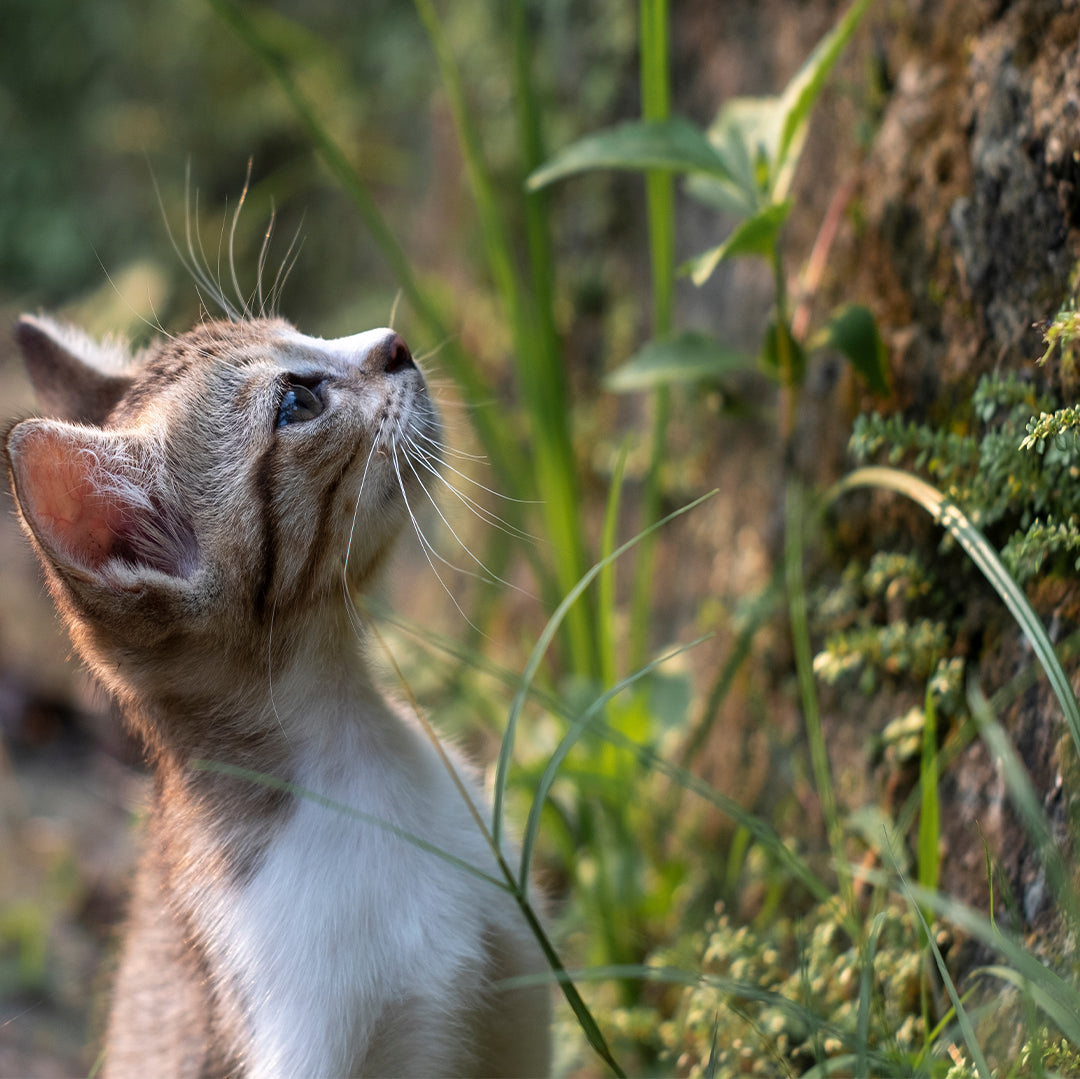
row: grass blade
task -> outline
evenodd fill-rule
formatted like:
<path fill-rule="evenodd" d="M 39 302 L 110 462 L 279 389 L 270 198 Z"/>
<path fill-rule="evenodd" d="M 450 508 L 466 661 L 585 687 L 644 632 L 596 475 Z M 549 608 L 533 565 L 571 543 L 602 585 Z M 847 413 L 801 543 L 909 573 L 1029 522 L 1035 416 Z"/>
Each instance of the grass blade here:
<path fill-rule="evenodd" d="M 542 215 L 536 202 L 527 210 L 530 250 L 535 277 L 532 290 L 524 288 L 518 273 L 491 176 L 485 163 L 478 134 L 466 104 L 467 96 L 461 74 L 432 0 L 413 0 L 433 48 L 464 159 L 466 175 L 480 222 L 486 256 L 505 316 L 513 334 L 516 373 L 529 416 L 533 448 L 532 473 L 540 495 L 545 528 L 555 560 L 554 591 L 550 572 L 541 576 L 550 600 L 569 589 L 587 567 L 577 483 L 578 470 L 571 440 L 566 373 L 563 368 L 551 308 L 552 292 Z M 566 620 L 568 662 L 587 677 L 597 675 L 596 634 L 587 602 L 572 610 Z M 527 153 L 535 151 L 539 135 L 528 101 L 519 105 L 519 120 Z M 515 47 L 519 99 L 527 82 L 521 45 Z M 524 34 L 522 16 L 512 7 L 513 27 Z M 503 439 L 512 442 L 510 430 L 504 425 Z"/>
<path fill-rule="evenodd" d="M 1075 1044 L 1080 1045 L 1080 992 L 1029 952 L 1022 944 L 1004 932 L 984 914 L 942 893 L 925 889 L 909 882 L 904 885 L 904 896 L 917 904 L 917 909 L 930 909 L 940 918 L 951 923 L 966 934 L 982 942 L 1005 959 L 1009 967 L 1032 986 L 1038 986 L 1051 1002 L 1056 1014 L 1071 1015 L 1073 1021 L 1062 1030 Z M 856 866 L 853 871 L 862 879 L 885 886 L 895 886 L 895 881 L 887 872 Z"/>
<path fill-rule="evenodd" d="M 812 768 L 826 826 L 830 846 L 836 863 L 847 911 L 854 911 L 854 898 L 844 853 L 843 832 L 837 809 L 814 679 L 802 566 L 803 492 L 797 481 L 790 480 L 786 492 L 785 549 L 785 570 L 788 588 L 789 616 L 796 661 L 796 666 Z"/>
<path fill-rule="evenodd" d="M 991 1079 L 991 1074 L 984 1056 L 976 1038 L 973 1026 L 928 923 L 923 913 L 923 909 L 913 896 L 912 891 L 903 875 L 894 865 L 901 887 L 919 922 L 933 956 L 942 981 L 952 1004 L 956 1019 L 980 1079 Z M 925 889 L 920 889 L 923 893 L 934 894 Z"/>
<path fill-rule="evenodd" d="M 667 516 L 619 547 L 608 556 L 592 566 L 564 598 L 543 629 L 519 679 L 518 688 L 513 699 L 500 749 L 495 778 L 492 832 L 497 845 L 502 834 L 505 793 L 518 720 L 543 657 L 568 611 L 603 568 L 632 548 L 645 536 L 695 508 L 713 495 L 713 490 Z"/>
<path fill-rule="evenodd" d="M 937 888 L 940 869 L 940 808 L 938 795 L 939 765 L 937 737 L 936 709 L 932 692 L 928 686 L 925 698 L 923 735 L 920 774 L 921 803 L 917 849 L 918 857 L 918 881 L 924 887 L 933 890 Z"/>
<path fill-rule="evenodd" d="M 382 818 L 329 798 L 315 791 L 268 774 L 218 761 L 206 760 L 193 760 L 192 767 L 196 770 L 220 774 L 272 789 L 282 791 L 311 802 L 331 811 L 383 830 L 424 851 L 501 890 L 513 892 L 512 886 L 414 834 Z"/>
<path fill-rule="evenodd" d="M 652 336 L 667 337 L 673 328 L 675 267 L 674 262 L 675 241 L 673 176 L 670 171 L 650 169 L 646 174 L 649 247 L 652 278 L 653 314 Z M 644 120 L 648 123 L 668 123 L 670 119 L 668 0 L 640 0 L 640 80 Z M 646 656 L 655 571 L 655 538 L 648 534 L 638 549 L 631 601 L 628 653 L 630 670 L 641 666 Z M 662 470 L 667 459 L 666 447 L 670 408 L 670 394 L 667 386 L 659 386 L 654 393 L 650 456 L 642 497 L 642 525 L 650 525 L 660 515 Z M 700 134 L 701 141 L 707 145 L 704 134 Z"/>
<path fill-rule="evenodd" d="M 998 964 L 978 969 L 975 973 L 987 975 L 1003 980 L 1030 994 L 1033 1001 L 1061 1030 L 1074 1046 L 1080 1046 L 1080 1017 L 1064 1008 L 1061 1004 L 1038 985 L 1031 983 L 1015 970 Z"/>
<path fill-rule="evenodd" d="M 874 981 L 874 963 L 879 935 L 889 919 L 884 911 L 876 915 L 869 931 L 861 957 L 859 1000 L 856 1029 L 855 1058 L 855 1075 L 868 1075 L 869 1043 L 869 1029 Z"/>
<path fill-rule="evenodd" d="M 1080 908 L 1070 880 L 1070 875 L 1043 812 L 1041 804 L 1025 768 L 1002 726 L 993 715 L 987 701 L 974 683 L 968 690 L 968 704 L 981 736 L 991 756 L 999 765 L 1012 801 L 1045 870 L 1051 893 L 1070 918 L 1074 927 L 1080 925 Z"/>
<path fill-rule="evenodd" d="M 527 891 L 532 854 L 539 831 L 543 807 L 563 761 L 589 726 L 613 698 L 664 663 L 693 648 L 708 638 L 703 636 L 658 658 L 619 682 L 603 693 L 572 723 L 549 760 L 536 786 L 522 840 L 521 861 L 518 885 L 523 894 Z"/>
<path fill-rule="evenodd" d="M 998 593 L 1021 628 L 1036 654 L 1062 709 L 1075 747 L 1080 753 L 1080 709 L 1067 677 L 1042 624 L 1022 591 L 1005 568 L 995 550 L 961 510 L 934 487 L 912 474 L 893 468 L 877 466 L 858 469 L 837 483 L 825 498 L 830 503 L 846 491 L 862 487 L 875 487 L 894 491 L 906 496 L 922 506 L 944 527 L 949 531 Z"/>
<path fill-rule="evenodd" d="M 614 684 L 618 677 L 618 659 L 616 653 L 615 628 L 616 624 L 615 567 L 613 562 L 608 562 L 601 573 L 598 584 L 598 648 L 603 684 L 609 686 Z M 605 559 L 614 551 L 625 469 L 630 444 L 625 443 L 620 451 L 611 480 L 602 531 L 600 557 Z"/>

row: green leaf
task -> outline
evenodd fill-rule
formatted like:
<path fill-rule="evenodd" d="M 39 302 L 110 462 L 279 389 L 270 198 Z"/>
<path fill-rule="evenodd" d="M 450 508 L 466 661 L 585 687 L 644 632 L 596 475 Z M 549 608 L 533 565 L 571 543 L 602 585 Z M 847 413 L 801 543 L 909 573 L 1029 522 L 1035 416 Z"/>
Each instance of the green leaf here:
<path fill-rule="evenodd" d="M 871 0 L 856 0 L 833 30 L 824 36 L 781 94 L 782 112 L 782 125 L 773 162 L 770 188 L 773 198 L 784 198 L 788 192 L 805 139 L 810 114 L 833 67 L 849 41 L 868 7 Z"/>
<path fill-rule="evenodd" d="M 728 177 L 718 180 L 702 175 L 692 176 L 687 185 L 688 192 L 700 201 L 743 216 L 756 210 L 762 205 L 781 201 L 787 197 L 806 136 L 810 114 L 831 71 L 869 5 L 869 0 L 857 0 L 834 28 L 820 42 L 780 95 L 734 98 L 725 103 L 705 134 L 727 169 Z"/>
<path fill-rule="evenodd" d="M 729 177 L 719 179 L 703 174 L 691 176 L 687 184 L 687 192 L 704 203 L 746 217 L 773 201 L 769 196 L 769 171 L 777 152 L 783 121 L 782 102 L 778 96 L 764 97 L 739 97 L 731 99 L 722 106 L 706 133 L 707 138 L 725 165 Z"/>
<path fill-rule="evenodd" d="M 888 396 L 890 392 L 886 351 L 877 328 L 876 320 L 868 308 L 862 305 L 850 304 L 837 309 L 831 316 L 825 329 L 815 336 L 810 343 L 810 348 L 831 347 L 843 353 L 877 396 Z"/>
<path fill-rule="evenodd" d="M 721 245 L 690 260 L 683 268 L 684 272 L 688 272 L 695 284 L 700 286 L 709 278 L 721 261 L 733 257 L 744 255 L 768 256 L 776 242 L 777 236 L 793 207 L 790 199 L 768 206 L 738 225 Z"/>
<path fill-rule="evenodd" d="M 584 137 L 566 147 L 528 177 L 527 188 L 534 191 L 573 174 L 598 169 L 624 169 L 635 170 L 664 169 L 677 172 L 702 172 L 728 179 L 728 171 L 723 161 L 702 131 L 686 119 L 673 117 L 662 121 L 631 121 Z"/>
<path fill-rule="evenodd" d="M 608 376 L 605 384 L 610 391 L 622 393 L 653 389 L 662 385 L 703 381 L 715 381 L 735 371 L 752 368 L 753 364 L 750 358 L 725 346 L 714 338 L 696 332 L 685 332 L 673 336 L 649 341 L 624 364 Z"/>

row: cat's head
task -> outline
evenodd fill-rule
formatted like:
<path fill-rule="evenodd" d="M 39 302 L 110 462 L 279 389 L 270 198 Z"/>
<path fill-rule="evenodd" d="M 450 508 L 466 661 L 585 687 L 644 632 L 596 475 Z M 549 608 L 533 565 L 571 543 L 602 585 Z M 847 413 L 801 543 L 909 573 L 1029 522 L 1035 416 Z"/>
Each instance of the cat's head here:
<path fill-rule="evenodd" d="M 145 681 L 205 679 L 207 662 L 217 655 L 223 668 L 249 654 L 265 658 L 267 640 L 288 649 L 290 633 L 366 584 L 386 554 L 420 491 L 420 474 L 435 464 L 439 425 L 424 382 L 401 337 L 383 328 L 332 341 L 306 337 L 281 319 L 208 322 L 135 356 L 43 318 L 22 318 L 15 333 L 46 418 L 24 420 L 8 431 L 5 446 L 16 504 L 77 647 L 113 690 L 139 693 Z"/>

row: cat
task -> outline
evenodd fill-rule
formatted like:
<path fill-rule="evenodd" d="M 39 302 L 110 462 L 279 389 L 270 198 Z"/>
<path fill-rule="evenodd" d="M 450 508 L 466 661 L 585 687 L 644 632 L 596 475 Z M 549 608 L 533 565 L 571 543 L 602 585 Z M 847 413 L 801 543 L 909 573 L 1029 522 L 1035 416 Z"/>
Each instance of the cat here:
<path fill-rule="evenodd" d="M 497 863 L 448 767 L 416 718 L 385 703 L 357 644 L 361 631 L 351 596 L 367 591 L 390 555 L 425 472 L 438 469 L 441 424 L 423 378 L 402 338 L 387 328 L 329 341 L 306 336 L 278 316 L 208 320 L 137 355 L 44 317 L 21 317 L 15 334 L 44 416 L 15 423 L 4 446 L 16 505 L 74 645 L 146 747 L 153 790 L 104 1040 L 106 1078 L 541 1075 L 549 1070 L 549 992 L 540 979 L 503 989 L 499 980 L 543 972 L 543 958 L 510 891 L 496 887 Z M 455 751 L 444 751 L 473 803 L 484 806 L 477 780 Z"/>

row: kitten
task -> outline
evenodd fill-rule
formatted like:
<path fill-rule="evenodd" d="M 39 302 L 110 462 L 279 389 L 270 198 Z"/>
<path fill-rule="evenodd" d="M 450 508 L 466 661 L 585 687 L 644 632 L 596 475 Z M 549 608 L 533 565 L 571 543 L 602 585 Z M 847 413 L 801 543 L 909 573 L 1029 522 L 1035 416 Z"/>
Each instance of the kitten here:
<path fill-rule="evenodd" d="M 539 1075 L 548 1071 L 549 994 L 543 986 L 502 990 L 499 979 L 542 971 L 543 961 L 512 896 L 460 866 L 498 876 L 494 858 L 436 749 L 416 721 L 385 704 L 357 650 L 357 622 L 349 594 L 366 589 L 393 548 L 423 468 L 437 465 L 440 427 L 423 378 L 402 339 L 387 329 L 329 341 L 306 337 L 278 317 L 208 322 L 133 357 L 45 318 L 23 317 L 15 333 L 46 417 L 18 422 L 6 436 L 6 452 L 17 508 L 75 645 L 145 744 L 154 775 L 154 790 L 106 1036 L 104 1074 L 109 1077 Z M 476 805 L 484 804 L 467 766 L 449 752 Z"/>

